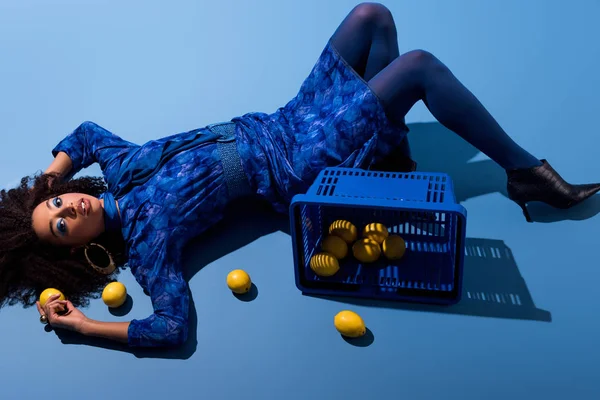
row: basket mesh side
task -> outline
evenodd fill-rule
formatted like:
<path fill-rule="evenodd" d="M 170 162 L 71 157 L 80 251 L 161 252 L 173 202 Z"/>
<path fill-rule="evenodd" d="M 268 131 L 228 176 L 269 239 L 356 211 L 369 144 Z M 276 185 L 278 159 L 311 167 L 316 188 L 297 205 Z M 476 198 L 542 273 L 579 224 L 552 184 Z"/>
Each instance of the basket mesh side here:
<path fill-rule="evenodd" d="M 355 286 L 354 290 L 365 292 L 376 292 L 380 295 L 392 297 L 403 290 L 413 290 L 439 292 L 451 292 L 454 288 L 454 271 L 456 248 L 456 216 L 450 213 L 442 212 L 429 213 L 381 209 L 315 205 L 303 205 L 301 211 L 304 252 L 302 259 L 305 278 L 311 281 L 326 284 L 330 283 Z M 387 260 L 383 254 L 377 262 L 364 264 L 353 258 L 351 244 L 347 258 L 340 260 L 340 271 L 331 277 L 319 277 L 312 272 L 309 265 L 311 256 L 320 250 L 321 240 L 326 236 L 329 225 L 338 218 L 350 221 L 357 227 L 360 238 L 362 228 L 367 224 L 374 222 L 384 223 L 390 233 L 402 236 L 407 246 L 406 254 L 402 259 L 394 261 Z"/>

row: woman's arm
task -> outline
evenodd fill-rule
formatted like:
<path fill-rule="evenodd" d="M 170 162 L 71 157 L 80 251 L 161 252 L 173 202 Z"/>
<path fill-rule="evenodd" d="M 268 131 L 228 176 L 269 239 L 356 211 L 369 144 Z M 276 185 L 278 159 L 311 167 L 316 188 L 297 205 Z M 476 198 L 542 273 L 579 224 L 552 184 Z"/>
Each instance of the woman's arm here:
<path fill-rule="evenodd" d="M 46 316 L 48 321 L 53 327 L 65 329 L 77 332 L 86 336 L 91 336 L 100 337 L 117 341 L 124 343 L 128 343 L 128 334 L 129 322 L 101 322 L 88 318 L 69 301 L 59 299 L 60 295 L 57 294 L 50 297 L 43 308 L 39 301 L 35 303 L 39 313 Z"/>
<path fill-rule="evenodd" d="M 70 157 L 64 152 L 59 152 L 44 173 L 46 174 L 53 173 L 57 173 L 61 178 L 69 174 L 72 168 L 73 163 Z"/>
<path fill-rule="evenodd" d="M 105 175 L 112 166 L 116 168 L 124 157 L 133 149 L 140 147 L 125 140 L 96 124 L 88 121 L 81 124 L 72 132 L 63 139 L 52 149 L 52 153 L 55 159 L 45 172 L 58 172 L 65 180 L 69 180 L 73 176 L 83 169 L 97 162 Z"/>
<path fill-rule="evenodd" d="M 129 322 L 103 322 L 90 319 L 86 319 L 79 329 L 79 333 L 80 333 L 86 336 L 91 336 L 104 338 L 113 340 L 124 343 L 128 343 L 128 334 Z"/>
<path fill-rule="evenodd" d="M 182 259 L 181 246 L 173 240 L 174 236 L 166 240 L 159 239 L 164 233 L 164 228 L 157 229 L 154 225 L 148 224 L 147 229 L 155 229 L 157 240 L 134 244 L 135 249 L 134 256 L 129 258 L 129 266 L 136 276 L 143 276 L 143 286 L 149 294 L 154 311 L 148 318 L 131 320 L 128 330 L 129 340 L 129 345 L 133 347 L 156 347 L 180 345 L 186 341 L 188 336 L 189 312 L 190 301 L 189 288 L 183 276 L 183 270 L 180 264 Z"/>

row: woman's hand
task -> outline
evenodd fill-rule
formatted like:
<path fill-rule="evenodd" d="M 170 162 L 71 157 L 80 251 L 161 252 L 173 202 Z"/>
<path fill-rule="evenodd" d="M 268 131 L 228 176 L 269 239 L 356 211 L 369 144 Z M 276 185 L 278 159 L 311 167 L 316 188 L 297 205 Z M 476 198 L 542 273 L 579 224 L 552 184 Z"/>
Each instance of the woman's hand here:
<path fill-rule="evenodd" d="M 49 324 L 54 328 L 59 328 L 77 332 L 81 332 L 83 325 L 87 322 L 87 317 L 73 305 L 70 301 L 59 300 L 59 293 L 49 297 L 49 298 L 45 305 L 42 307 L 39 301 L 35 303 L 41 316 L 45 315 Z"/>
<path fill-rule="evenodd" d="M 102 322 L 93 320 L 88 318 L 69 301 L 59 300 L 60 294 L 51 295 L 43 308 L 40 303 L 36 302 L 37 308 L 41 316 L 46 316 L 49 324 L 54 328 L 60 328 L 73 331 L 88 336 L 93 336 L 105 338 L 118 341 L 124 343 L 128 343 L 128 330 L 130 322 Z"/>

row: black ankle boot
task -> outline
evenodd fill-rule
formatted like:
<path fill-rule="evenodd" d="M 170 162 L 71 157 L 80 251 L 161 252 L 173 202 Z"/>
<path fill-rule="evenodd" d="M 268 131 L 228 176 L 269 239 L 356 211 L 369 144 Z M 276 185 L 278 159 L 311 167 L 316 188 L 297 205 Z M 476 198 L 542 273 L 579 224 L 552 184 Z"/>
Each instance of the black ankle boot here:
<path fill-rule="evenodd" d="M 574 185 L 567 182 L 554 170 L 546 160 L 542 159 L 542 165 L 531 168 L 510 170 L 507 173 L 508 180 L 507 185 L 507 190 L 509 198 L 517 203 L 521 207 L 528 222 L 532 222 L 526 207 L 527 203 L 533 201 L 543 202 L 553 207 L 561 209 L 566 209 L 574 206 L 600 191 L 600 184 L 590 184 Z"/>

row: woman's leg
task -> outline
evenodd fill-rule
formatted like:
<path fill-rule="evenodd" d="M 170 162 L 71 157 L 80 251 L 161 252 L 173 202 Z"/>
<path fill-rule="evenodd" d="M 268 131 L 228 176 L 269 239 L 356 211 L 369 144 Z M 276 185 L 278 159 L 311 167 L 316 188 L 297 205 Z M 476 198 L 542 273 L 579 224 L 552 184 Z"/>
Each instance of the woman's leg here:
<path fill-rule="evenodd" d="M 406 114 L 418 100 L 423 100 L 439 122 L 460 135 L 504 167 L 513 168 L 540 165 L 539 161 L 520 147 L 506 134 L 472 94 L 457 81 L 447 68 L 427 53 L 421 52 L 412 52 L 399 58 L 397 31 L 392 14 L 385 6 L 377 3 L 361 3 L 350 11 L 331 37 L 331 43 L 358 74 L 362 76 L 385 103 L 391 120 L 402 124 Z M 399 153 L 411 157 L 408 140 L 404 140 Z"/>
<path fill-rule="evenodd" d="M 331 38 L 331 42 L 341 55 L 367 82 L 382 101 L 390 120 L 403 124 L 405 116 L 417 101 L 422 100 L 438 121 L 473 145 L 508 171 L 508 196 L 522 206 L 526 217 L 530 220 L 525 205 L 528 201 L 543 201 L 560 208 L 572 207 L 600 190 L 600 185 L 572 185 L 563 180 L 546 161 L 542 162 L 514 142 L 470 91 L 461 84 L 445 65 L 426 51 L 413 51 L 399 56 L 396 27 L 392 16 L 388 9 L 377 3 L 364 3 L 355 7 L 344 20 Z M 404 140 L 404 154 L 410 156 L 407 140 Z"/>
<path fill-rule="evenodd" d="M 370 3 L 366 2 L 355 6 L 341 23 L 332 36 L 330 40 L 343 59 L 366 81 L 370 80 L 399 56 L 399 51 L 396 26 L 392 15 L 388 8 L 378 3 Z M 401 148 L 394 152 L 392 161 L 388 160 L 385 165 L 391 169 L 395 167 L 407 167 L 398 159 L 400 154 L 411 158 L 411 152 L 408 139 L 402 141 Z M 413 160 L 407 160 L 407 164 L 411 164 Z"/>
<path fill-rule="evenodd" d="M 461 84 L 445 65 L 428 52 L 417 50 L 399 56 L 370 80 L 369 85 L 379 97 L 391 119 L 403 117 L 417 101 L 422 100 L 438 121 L 473 145 L 505 169 L 508 177 L 507 189 L 509 197 L 521 206 L 527 220 L 532 221 L 525 205 L 532 201 L 541 201 L 558 208 L 569 208 L 581 202 L 600 191 L 600 184 L 573 185 L 567 182 L 544 160 L 539 160 L 523 149 L 510 138 L 472 93 Z"/>
<path fill-rule="evenodd" d="M 383 5 L 376 3 L 362 3 L 351 10 L 333 34 L 330 41 L 347 63 L 349 63 L 367 82 L 399 56 L 396 27 L 391 12 Z"/>
<path fill-rule="evenodd" d="M 401 55 L 369 81 L 369 85 L 385 104 L 384 105 L 391 118 L 403 118 L 417 101 L 422 100 L 436 119 L 443 125 L 463 138 L 507 170 L 532 167 L 541 165 L 541 161 L 522 148 L 510 138 L 474 95 L 461 83 L 443 63 L 426 51 L 416 50 Z"/>

